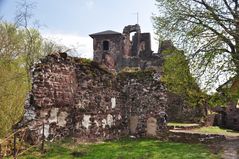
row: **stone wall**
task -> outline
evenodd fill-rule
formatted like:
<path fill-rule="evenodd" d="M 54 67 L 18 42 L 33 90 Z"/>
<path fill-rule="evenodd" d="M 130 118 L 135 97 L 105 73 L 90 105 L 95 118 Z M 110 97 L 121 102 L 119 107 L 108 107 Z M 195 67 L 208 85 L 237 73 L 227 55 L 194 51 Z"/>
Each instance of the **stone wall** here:
<path fill-rule="evenodd" d="M 123 38 L 121 34 L 117 35 L 113 35 L 95 36 L 94 39 L 93 43 L 94 53 L 94 61 L 99 63 L 101 64 L 105 64 L 109 69 L 113 69 L 116 67 L 117 63 L 117 59 L 122 56 L 123 48 L 122 47 L 123 44 L 122 40 Z M 109 43 L 109 47 L 108 50 L 104 50 L 103 47 L 103 42 L 106 41 Z"/>
<path fill-rule="evenodd" d="M 160 82 L 160 78 L 161 74 L 153 69 L 150 68 L 143 71 L 127 72 L 123 72 L 119 73 L 118 77 L 122 87 L 122 93 L 125 97 L 127 111 L 126 117 L 128 117 L 129 126 L 131 127 L 129 131 L 131 135 L 134 135 L 139 137 L 144 136 L 153 136 L 160 135 L 160 127 L 164 123 L 160 123 L 160 112 L 165 112 L 166 105 L 167 99 L 166 92 L 164 86 Z"/>
<path fill-rule="evenodd" d="M 75 94 L 75 114 L 74 118 L 75 122 L 75 129 L 74 136 L 82 140 L 88 140 L 109 139 L 118 138 L 128 133 L 127 130 L 127 124 L 123 121 L 125 121 L 124 110 L 126 109 L 122 98 L 120 92 L 120 88 L 114 75 L 101 68 L 95 63 L 91 63 L 89 64 L 77 64 L 76 67 L 77 80 L 78 86 L 77 91 Z"/>
<path fill-rule="evenodd" d="M 140 45 L 139 56 L 142 57 L 150 57 L 152 55 L 151 46 L 151 38 L 150 33 L 143 33 L 141 34 L 140 43 L 141 41 Z"/>
<path fill-rule="evenodd" d="M 149 61 L 154 59 L 156 57 L 158 61 L 159 59 L 155 56 L 152 55 L 153 51 L 151 49 L 151 40 L 150 33 L 141 33 L 140 27 L 138 24 L 132 25 L 125 26 L 122 33 L 115 32 L 110 30 L 89 35 L 93 38 L 94 61 L 104 65 L 108 68 L 116 71 L 120 71 L 121 70 L 125 67 L 141 67 L 143 62 L 144 63 L 145 63 L 145 59 L 146 57 Z M 108 49 L 104 49 L 104 42 L 106 42 L 110 45 Z M 133 34 L 132 39 L 131 41 L 131 34 Z"/>
<path fill-rule="evenodd" d="M 160 81 L 160 69 L 151 69 L 132 71 L 123 71 L 118 74 L 113 74 L 101 65 L 94 62 L 85 61 L 82 59 L 70 57 L 63 53 L 58 53 L 47 56 L 35 65 L 32 73 L 33 77 L 32 89 L 28 103 L 26 106 L 23 120 L 19 123 L 19 127 L 27 126 L 30 129 L 26 136 L 28 141 L 37 142 L 42 135 L 42 127 L 36 127 L 36 125 L 41 125 L 43 121 L 45 124 L 45 137 L 51 140 L 71 136 L 83 141 L 101 140 L 118 138 L 132 134 L 139 137 L 144 136 L 156 136 L 160 130 L 159 113 L 165 110 L 167 99 L 164 86 Z"/>
<path fill-rule="evenodd" d="M 206 134 L 190 132 L 171 131 L 170 130 L 169 136 L 168 136 L 170 141 L 176 142 L 191 143 L 202 143 L 207 144 L 218 143 L 225 140 L 227 138 L 223 135 L 213 134 Z"/>
<path fill-rule="evenodd" d="M 32 71 L 32 89 L 28 103 L 26 105 L 24 117 L 19 126 L 28 124 L 27 125 L 31 131 L 31 135 L 26 138 L 32 142 L 36 142 L 40 139 L 38 135 L 42 133 L 42 122 L 46 123 L 45 124 L 45 137 L 50 139 L 70 135 L 74 127 L 74 123 L 72 122 L 72 118 L 74 115 L 75 106 L 74 108 L 74 95 L 77 89 L 77 83 L 76 79 L 75 66 L 72 61 L 73 59 L 67 58 L 67 55 L 63 53 L 64 54 L 58 55 L 51 55 L 43 59 L 36 65 Z M 52 132 L 55 132 L 53 136 Z"/>
<path fill-rule="evenodd" d="M 223 128 L 226 128 L 234 130 L 239 131 L 239 108 L 237 108 L 237 103 L 233 102 L 231 102 L 227 104 L 227 107 L 221 107 L 219 106 L 212 109 L 213 112 L 216 113 L 214 116 L 211 116 L 211 122 L 207 121 L 207 125 L 212 124 L 216 126 L 219 126 Z"/>
<path fill-rule="evenodd" d="M 202 119 L 206 117 L 207 115 L 207 110 L 206 106 L 195 106 L 193 107 L 185 102 L 185 100 L 180 96 L 173 93 L 168 92 L 167 96 L 168 96 L 167 104 L 168 106 L 166 110 L 166 111 L 168 115 L 168 121 L 171 122 L 177 122 L 196 123 L 200 123 Z"/>

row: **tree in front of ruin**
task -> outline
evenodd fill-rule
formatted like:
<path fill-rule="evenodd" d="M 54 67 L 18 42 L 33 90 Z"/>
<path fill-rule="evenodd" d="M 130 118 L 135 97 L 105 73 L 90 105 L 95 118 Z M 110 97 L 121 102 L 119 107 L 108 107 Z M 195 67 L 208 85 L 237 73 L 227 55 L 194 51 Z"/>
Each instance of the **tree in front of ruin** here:
<path fill-rule="evenodd" d="M 172 0 L 156 0 L 159 12 L 158 14 L 153 17 L 154 21 L 154 26 L 160 39 L 172 39 L 178 47 L 180 47 L 185 50 L 187 57 L 190 61 L 190 66 L 194 74 L 198 77 L 204 76 L 206 84 L 213 86 L 215 82 L 227 76 L 239 76 L 239 4 L 237 0 L 182 0 L 178 1 Z"/>

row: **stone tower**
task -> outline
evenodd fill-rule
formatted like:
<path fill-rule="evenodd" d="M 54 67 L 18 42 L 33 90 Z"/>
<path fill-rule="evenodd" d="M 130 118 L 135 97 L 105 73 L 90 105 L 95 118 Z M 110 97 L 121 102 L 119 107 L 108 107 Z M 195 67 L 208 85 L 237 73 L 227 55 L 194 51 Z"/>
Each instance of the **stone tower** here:
<path fill-rule="evenodd" d="M 141 31 L 140 27 L 137 23 L 136 25 L 129 25 L 125 27 L 124 26 L 123 33 L 121 33 L 110 30 L 92 34 L 89 36 L 93 38 L 94 61 L 98 62 L 98 63 L 106 65 L 109 69 L 114 69 L 118 71 L 125 67 L 140 67 L 140 62 L 147 57 L 149 57 L 152 55 L 151 46 L 150 33 L 141 33 Z M 131 41 L 131 35 L 129 35 L 133 32 L 135 32 Z"/>
<path fill-rule="evenodd" d="M 116 64 L 117 56 L 121 56 L 120 55 L 122 52 L 122 41 L 123 37 L 121 33 L 116 32 L 114 31 L 109 30 L 105 31 L 89 35 L 93 38 L 93 42 L 94 58 L 93 56 L 94 61 L 99 62 L 97 63 L 105 64 L 108 68 L 113 69 L 115 68 Z"/>

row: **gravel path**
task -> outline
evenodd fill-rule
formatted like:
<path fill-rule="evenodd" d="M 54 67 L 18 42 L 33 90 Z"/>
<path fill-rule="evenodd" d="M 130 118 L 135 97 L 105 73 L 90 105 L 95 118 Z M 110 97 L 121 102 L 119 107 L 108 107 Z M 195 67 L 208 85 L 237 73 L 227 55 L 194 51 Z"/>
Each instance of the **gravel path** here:
<path fill-rule="evenodd" d="M 239 138 L 237 137 L 238 138 L 227 137 L 227 140 L 220 143 L 221 148 L 222 152 L 222 159 L 239 159 Z"/>
<path fill-rule="evenodd" d="M 209 145 L 209 147 L 213 153 L 217 154 L 220 153 L 221 155 L 221 159 L 239 159 L 239 137 L 226 137 L 226 140 L 219 143 L 217 143 Z"/>
<path fill-rule="evenodd" d="M 239 136 L 226 136 L 226 140 L 222 141 L 219 143 L 212 144 L 208 145 L 212 152 L 216 154 L 220 153 L 221 155 L 221 159 L 239 159 Z M 198 132 L 187 130 L 169 130 L 172 132 L 177 132 L 194 133 L 198 133 Z M 204 134 L 203 132 L 202 134 Z"/>

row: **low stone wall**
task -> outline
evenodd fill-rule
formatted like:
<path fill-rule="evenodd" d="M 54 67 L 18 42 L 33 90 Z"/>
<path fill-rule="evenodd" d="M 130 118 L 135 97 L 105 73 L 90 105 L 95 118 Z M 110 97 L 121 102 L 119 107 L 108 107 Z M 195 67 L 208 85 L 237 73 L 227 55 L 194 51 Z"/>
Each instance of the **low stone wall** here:
<path fill-rule="evenodd" d="M 166 111 L 168 115 L 168 122 L 174 122 L 193 123 L 199 123 L 207 114 L 207 110 L 205 106 L 199 106 L 193 107 L 187 104 L 184 99 L 180 96 L 176 94 L 169 92 L 168 93 L 168 99 L 167 103 L 168 107 L 167 107 Z"/>
<path fill-rule="evenodd" d="M 166 127 L 169 129 L 170 130 L 189 130 L 197 128 L 200 128 L 200 125 L 198 124 L 194 124 L 196 125 L 186 126 L 171 126 L 171 125 Z"/>
<path fill-rule="evenodd" d="M 239 131 L 239 108 L 236 107 L 236 103 L 232 102 L 231 102 L 227 104 L 227 107 L 222 107 L 218 106 L 212 109 L 213 114 L 208 115 L 206 119 L 205 125 L 208 126 L 212 126 L 212 125 L 234 130 Z"/>
<path fill-rule="evenodd" d="M 170 131 L 169 134 L 169 140 L 172 141 L 176 142 L 191 143 L 206 143 L 204 144 L 216 143 L 225 140 L 225 136 L 224 135 L 210 134 L 193 133 L 187 132 Z"/>

